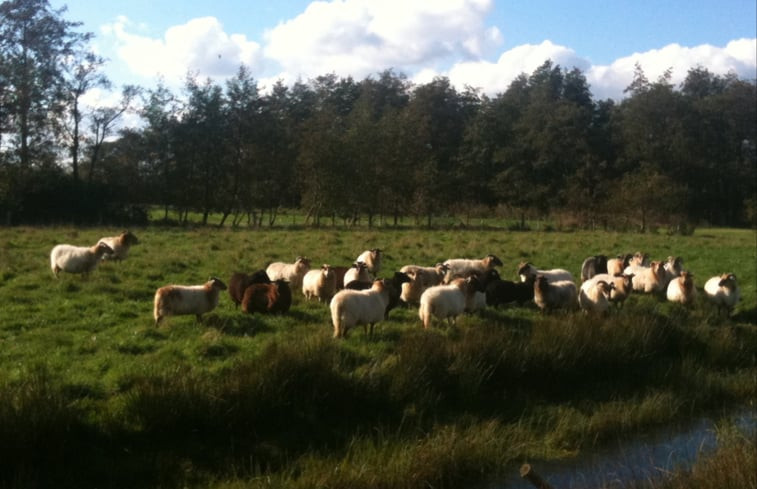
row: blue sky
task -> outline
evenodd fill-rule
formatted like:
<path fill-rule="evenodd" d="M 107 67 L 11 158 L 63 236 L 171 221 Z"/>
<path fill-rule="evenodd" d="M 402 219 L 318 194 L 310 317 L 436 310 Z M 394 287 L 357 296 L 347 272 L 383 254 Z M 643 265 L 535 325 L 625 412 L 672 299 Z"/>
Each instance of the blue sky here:
<path fill-rule="evenodd" d="M 731 71 L 748 80 L 757 77 L 757 8 L 754 0 L 694 1 L 531 0 L 527 1 L 477 0 L 341 0 L 314 2 L 301 0 L 247 1 L 140 0 L 101 2 L 86 0 L 50 0 L 54 9 L 67 5 L 66 20 L 83 22 L 82 30 L 95 33 L 93 48 L 109 60 L 105 70 L 115 84 L 132 83 L 147 87 L 155 86 L 159 74 L 168 86 L 179 88 L 188 70 L 219 82 L 234 74 L 241 62 L 247 65 L 264 89 L 279 78 L 288 83 L 329 73 L 361 79 L 391 67 L 414 81 L 422 84 L 439 75 L 448 76 L 455 86 L 473 85 L 490 96 L 503 91 L 519 73 L 530 73 L 548 58 L 566 68 L 578 67 L 584 72 L 596 98 L 621 98 L 633 75 L 634 63 L 640 63 L 651 81 L 672 67 L 674 84 L 682 81 L 689 68 L 700 65 L 720 75 Z"/>

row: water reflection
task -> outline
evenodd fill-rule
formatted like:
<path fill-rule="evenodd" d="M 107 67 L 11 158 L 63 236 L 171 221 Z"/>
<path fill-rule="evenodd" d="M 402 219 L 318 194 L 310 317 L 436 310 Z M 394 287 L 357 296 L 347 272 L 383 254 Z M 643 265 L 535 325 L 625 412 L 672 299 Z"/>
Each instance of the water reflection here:
<path fill-rule="evenodd" d="M 541 477 L 555 489 L 572 489 L 597 488 L 618 489 L 626 487 L 629 481 L 657 479 L 677 469 L 690 467 L 700 454 L 714 450 L 717 445 L 715 423 L 710 419 L 701 419 L 687 425 L 670 428 L 648 435 L 640 436 L 598 449 L 583 450 L 577 457 L 558 461 L 529 461 Z M 732 421 L 737 429 L 748 436 L 754 436 L 757 429 L 757 412 L 749 409 L 734 416 Z M 531 484 L 518 475 L 519 466 L 513 466 L 512 475 L 504 481 L 491 485 L 489 489 L 534 489 Z"/>

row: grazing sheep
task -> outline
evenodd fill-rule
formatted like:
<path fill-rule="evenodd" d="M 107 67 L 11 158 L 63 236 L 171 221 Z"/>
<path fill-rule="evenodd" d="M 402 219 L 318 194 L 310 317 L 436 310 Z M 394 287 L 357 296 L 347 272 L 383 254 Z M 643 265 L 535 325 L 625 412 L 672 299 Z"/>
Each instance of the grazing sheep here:
<path fill-rule="evenodd" d="M 245 289 L 241 303 L 243 311 L 250 314 L 255 312 L 262 313 L 285 313 L 289 311 L 292 303 L 292 295 L 290 286 L 288 282 L 282 279 L 279 279 L 271 283 L 258 283 L 250 285 Z"/>
<path fill-rule="evenodd" d="M 192 286 L 176 285 L 168 285 L 157 289 L 154 299 L 154 310 L 155 326 L 157 327 L 164 317 L 172 315 L 181 315 L 194 314 L 199 322 L 203 314 L 212 310 L 217 306 L 219 298 L 219 292 L 228 288 L 219 278 L 212 277 L 205 284 Z"/>
<path fill-rule="evenodd" d="M 385 318 L 387 309 L 390 303 L 390 297 L 392 290 L 391 281 L 378 279 L 374 281 L 371 288 L 367 290 L 357 290 L 345 289 L 335 294 L 330 303 L 331 318 L 334 329 L 334 338 L 344 338 L 350 329 L 359 324 L 363 324 L 366 329 L 370 327 L 370 335 L 373 335 L 374 325 Z M 396 292 L 398 298 L 399 294 L 399 288 Z"/>
<path fill-rule="evenodd" d="M 614 285 L 610 292 L 609 300 L 620 308 L 633 290 L 633 274 L 621 274 L 616 276 L 612 276 L 608 274 L 598 274 L 593 277 L 583 284 L 582 285 L 601 280 Z"/>
<path fill-rule="evenodd" d="M 677 257 L 669 256 L 665 262 L 663 266 L 665 271 L 665 287 L 667 287 L 668 283 L 673 279 L 680 276 L 680 275 L 683 270 L 683 260 L 681 257 Z"/>
<path fill-rule="evenodd" d="M 302 291 L 308 301 L 314 297 L 318 298 L 319 302 L 329 302 L 336 292 L 336 277 L 331 266 L 327 264 L 323 264 L 319 270 L 311 270 L 306 273 L 303 279 Z"/>
<path fill-rule="evenodd" d="M 101 257 L 105 260 L 117 260 L 119 261 L 125 259 L 128 255 L 131 246 L 138 244 L 139 242 L 136 236 L 131 231 L 123 231 L 119 236 L 101 238 L 98 243 L 104 243 L 110 247 L 113 251 L 111 253 L 107 253 Z"/>
<path fill-rule="evenodd" d="M 632 259 L 633 255 L 629 254 L 624 255 L 619 255 L 615 258 L 608 259 L 607 266 L 607 273 L 612 276 L 621 275 L 625 269 L 629 266 Z"/>
<path fill-rule="evenodd" d="M 608 272 L 608 258 L 604 255 L 594 255 L 596 256 L 587 257 L 582 264 L 581 271 L 581 278 L 583 282 L 598 274 L 604 274 Z"/>
<path fill-rule="evenodd" d="M 467 293 L 470 279 L 456 278 L 450 283 L 430 287 L 423 292 L 420 299 L 419 316 L 425 329 L 429 329 L 433 316 L 441 320 L 446 319 L 450 325 L 456 324 L 456 317 L 465 311 Z"/>
<path fill-rule="evenodd" d="M 667 287 L 666 296 L 669 301 L 676 302 L 686 305 L 693 305 L 697 295 L 696 287 L 694 287 L 693 274 L 687 271 L 682 271 L 680 275 L 670 281 Z"/>
<path fill-rule="evenodd" d="M 704 286 L 704 291 L 707 299 L 717 307 L 719 315 L 723 308 L 729 316 L 740 299 L 740 291 L 736 277 L 733 273 L 725 273 L 719 276 L 714 276 L 707 280 Z"/>
<path fill-rule="evenodd" d="M 50 257 L 51 270 L 57 278 L 60 271 L 71 273 L 79 273 L 87 275 L 96 267 L 106 253 L 112 253 L 112 248 L 105 243 L 99 242 L 95 246 L 89 247 L 81 247 L 65 244 L 57 245 L 51 250 Z"/>
<path fill-rule="evenodd" d="M 375 248 L 376 249 L 367 250 L 359 255 L 355 262 L 361 262 L 366 265 L 367 269 L 373 276 L 377 276 L 381 269 L 382 255 L 382 250 Z M 345 280 L 345 285 L 347 282 Z"/>
<path fill-rule="evenodd" d="M 443 264 L 447 266 L 448 270 L 443 283 L 447 284 L 451 283 L 454 279 L 469 276 L 474 273 L 482 277 L 487 271 L 503 264 L 501 260 L 492 253 L 481 259 L 448 259 Z"/>
<path fill-rule="evenodd" d="M 370 272 L 368 271 L 368 267 L 366 263 L 360 261 L 356 262 L 346 271 L 343 279 L 345 288 L 351 281 L 368 282 L 372 283 L 374 278 Z"/>
<path fill-rule="evenodd" d="M 405 304 L 409 304 L 418 305 L 422 294 L 429 287 L 441 284 L 448 270 L 447 265 L 439 263 L 432 267 L 426 267 L 414 265 L 407 265 L 402 267 L 399 271 L 407 274 L 410 277 L 411 281 L 402 285 L 402 292 L 400 298 Z"/>
<path fill-rule="evenodd" d="M 622 272 L 627 275 L 633 275 L 632 284 L 633 282 L 633 290 L 638 292 L 651 293 L 656 292 L 661 293 L 665 292 L 666 283 L 665 270 L 662 261 L 652 261 L 649 267 L 637 265 L 630 265 Z"/>
<path fill-rule="evenodd" d="M 291 288 L 297 289 L 302 286 L 302 280 L 305 274 L 310 268 L 310 261 L 307 257 L 298 256 L 294 263 L 273 262 L 267 266 L 266 271 L 271 281 L 282 279 L 289 282 Z"/>
<path fill-rule="evenodd" d="M 241 272 L 237 272 L 232 275 L 229 280 L 228 289 L 229 294 L 232 301 L 235 305 L 236 308 L 241 304 L 244 292 L 250 285 L 257 283 L 272 283 L 265 270 L 260 269 L 249 275 Z"/>
<path fill-rule="evenodd" d="M 529 262 L 522 262 L 518 268 L 518 274 L 522 282 L 525 282 L 529 276 L 535 276 L 542 275 L 548 280 L 553 282 L 560 281 L 569 281 L 574 282 L 572 274 L 568 271 L 564 269 L 557 269 L 543 270 L 537 269 L 534 265 Z"/>
<path fill-rule="evenodd" d="M 557 309 L 573 309 L 577 307 L 577 293 L 576 284 L 570 280 L 560 280 L 552 281 L 542 274 L 538 274 L 534 282 L 534 301 L 539 308 L 543 311 L 549 311 Z"/>
<path fill-rule="evenodd" d="M 609 298 L 612 290 L 615 288 L 614 282 L 609 282 L 602 280 L 584 282 L 581 286 L 578 297 L 578 302 L 581 309 L 588 313 L 604 314 L 609 310 L 610 304 Z"/>
<path fill-rule="evenodd" d="M 514 302 L 521 306 L 527 303 L 533 302 L 534 296 L 534 289 L 533 285 L 537 275 L 530 275 L 525 282 L 515 282 L 491 277 L 486 288 L 486 301 L 487 305 L 494 307 Z M 490 273 L 497 271 L 490 271 Z"/>

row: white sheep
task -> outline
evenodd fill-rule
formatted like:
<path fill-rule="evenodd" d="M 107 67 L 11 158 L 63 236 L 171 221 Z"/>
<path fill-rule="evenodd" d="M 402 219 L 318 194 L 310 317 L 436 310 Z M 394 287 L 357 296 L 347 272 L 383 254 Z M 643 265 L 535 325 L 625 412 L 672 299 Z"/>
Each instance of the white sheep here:
<path fill-rule="evenodd" d="M 390 300 L 390 291 L 384 280 L 376 280 L 370 289 L 360 290 L 344 289 L 335 294 L 331 300 L 330 305 L 331 317 L 334 330 L 334 338 L 345 337 L 349 329 L 359 324 L 370 327 L 370 335 L 373 334 L 374 325 L 384 319 Z"/>
<path fill-rule="evenodd" d="M 607 273 L 612 276 L 616 276 L 622 274 L 626 267 L 630 265 L 630 262 L 634 255 L 628 254 L 624 255 L 619 255 L 615 258 L 608 259 L 607 264 Z"/>
<path fill-rule="evenodd" d="M 112 253 L 112 248 L 104 243 L 99 243 L 91 247 L 82 247 L 65 244 L 56 245 L 51 251 L 50 257 L 51 270 L 57 278 L 60 271 L 71 273 L 80 273 L 86 275 L 93 271 L 106 253 Z"/>
<path fill-rule="evenodd" d="M 543 276 L 548 280 L 552 282 L 561 281 L 568 281 L 575 282 L 571 273 L 567 270 L 558 268 L 554 269 L 544 270 L 537 269 L 534 265 L 529 262 L 522 262 L 518 268 L 518 274 L 522 282 L 526 282 L 529 277 L 535 277 L 539 275 Z"/>
<path fill-rule="evenodd" d="M 665 287 L 667 288 L 668 283 L 673 279 L 680 276 L 680 275 L 683 270 L 683 260 L 681 257 L 677 257 L 669 256 L 665 262 L 663 266 L 665 273 Z"/>
<path fill-rule="evenodd" d="M 131 246 L 138 244 L 140 242 L 133 233 L 129 231 L 123 231 L 120 235 L 111 237 L 104 237 L 100 239 L 98 243 L 104 243 L 112 248 L 112 253 L 107 253 L 103 255 L 103 260 L 117 260 L 119 261 L 125 259 L 128 255 Z"/>
<path fill-rule="evenodd" d="M 336 292 L 336 275 L 329 264 L 323 264 L 319 270 L 309 270 L 303 277 L 302 291 L 307 300 L 309 300 L 314 297 L 318 298 L 319 302 L 329 302 Z"/>
<path fill-rule="evenodd" d="M 402 292 L 400 298 L 404 303 L 418 305 L 423 292 L 429 287 L 441 284 L 449 268 L 445 264 L 439 263 L 432 267 L 426 267 L 415 265 L 406 265 L 401 268 L 400 272 L 405 273 L 411 278 L 411 282 L 402 284 Z"/>
<path fill-rule="evenodd" d="M 304 276 L 310 269 L 310 261 L 307 257 L 298 256 L 294 263 L 274 262 L 268 265 L 266 272 L 271 281 L 282 280 L 288 281 L 293 291 L 302 286 L 302 280 Z"/>
<path fill-rule="evenodd" d="M 443 283 L 450 284 L 455 278 L 467 277 L 473 274 L 480 276 L 485 275 L 487 271 L 503 264 L 501 260 L 492 253 L 481 259 L 467 259 L 459 258 L 446 260 L 443 264 L 447 266 L 448 270 Z"/>
<path fill-rule="evenodd" d="M 361 262 L 366 264 L 368 270 L 373 276 L 377 276 L 381 269 L 382 255 L 382 250 L 375 248 L 376 249 L 367 250 L 360 254 L 354 262 Z M 350 282 L 344 281 L 345 285 Z"/>
<path fill-rule="evenodd" d="M 608 310 L 610 306 L 610 295 L 615 286 L 614 282 L 609 282 L 602 280 L 585 281 L 580 288 L 578 296 L 578 302 L 581 309 L 588 313 L 605 314 Z"/>
<path fill-rule="evenodd" d="M 697 296 L 697 292 L 693 280 L 693 274 L 683 270 L 680 275 L 670 281 L 667 287 L 666 294 L 667 299 L 672 302 L 677 302 L 686 305 L 693 305 L 694 302 Z"/>
<path fill-rule="evenodd" d="M 622 306 L 624 302 L 633 291 L 633 274 L 626 275 L 622 274 L 614 276 L 607 274 L 598 274 L 582 284 L 582 288 L 586 284 L 595 283 L 601 280 L 613 284 L 609 297 L 609 300 L 619 306 Z"/>
<path fill-rule="evenodd" d="M 633 282 L 633 290 L 638 292 L 651 293 L 655 292 L 664 293 L 667 282 L 666 277 L 666 273 L 662 261 L 652 261 L 648 267 L 637 265 L 630 265 L 622 272 L 627 275 L 633 275 L 632 284 Z"/>
<path fill-rule="evenodd" d="M 212 277 L 205 284 L 189 286 L 181 285 L 169 285 L 161 287 L 156 291 L 154 298 L 154 312 L 155 326 L 157 327 L 164 317 L 172 315 L 184 315 L 195 314 L 199 322 L 203 314 L 212 310 L 217 306 L 219 299 L 219 292 L 228 288 L 219 278 Z"/>
<path fill-rule="evenodd" d="M 440 319 L 446 319 L 450 325 L 455 324 L 457 316 L 461 314 L 465 311 L 466 301 L 466 296 L 470 279 L 458 278 L 449 283 L 430 287 L 423 292 L 420 299 L 419 316 L 425 329 L 429 329 L 433 317 Z"/>
<path fill-rule="evenodd" d="M 736 277 L 733 273 L 725 273 L 721 275 L 712 277 L 705 282 L 704 289 L 705 294 L 708 300 L 718 308 L 718 314 L 724 308 L 729 315 L 733 310 L 740 298 L 740 291 Z"/>
<path fill-rule="evenodd" d="M 577 290 L 575 282 L 571 280 L 559 280 L 553 281 L 541 274 L 536 277 L 534 284 L 534 301 L 539 308 L 543 311 L 548 311 L 556 309 L 573 309 L 577 307 Z"/>
<path fill-rule="evenodd" d="M 368 269 L 368 265 L 362 261 L 358 261 L 353 264 L 345 273 L 343 281 L 345 287 L 351 282 L 355 281 L 367 283 L 372 283 L 374 278 Z"/>

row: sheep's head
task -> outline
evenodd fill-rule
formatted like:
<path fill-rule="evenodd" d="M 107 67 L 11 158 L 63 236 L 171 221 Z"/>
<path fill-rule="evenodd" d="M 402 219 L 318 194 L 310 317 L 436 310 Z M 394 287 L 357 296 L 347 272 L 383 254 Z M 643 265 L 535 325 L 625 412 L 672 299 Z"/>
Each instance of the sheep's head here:
<path fill-rule="evenodd" d="M 721 287 L 726 287 L 730 289 L 734 289 L 737 284 L 736 276 L 731 273 L 725 273 L 721 275 L 720 280 L 718 284 Z"/>
<path fill-rule="evenodd" d="M 306 257 L 300 256 L 298 256 L 295 261 L 296 269 L 301 270 L 308 271 L 310 268 L 311 264 L 310 260 Z"/>
<path fill-rule="evenodd" d="M 483 260 L 484 264 L 489 268 L 495 267 L 496 266 L 503 266 L 502 262 L 499 258 L 492 254 L 488 254 Z"/>
<path fill-rule="evenodd" d="M 109 245 L 103 242 L 99 242 L 95 247 L 95 253 L 100 256 L 113 253 L 114 251 Z"/>
<path fill-rule="evenodd" d="M 214 288 L 220 290 L 226 290 L 227 288 L 226 284 L 218 278 L 216 277 L 210 277 L 207 283 L 208 285 L 209 283 L 210 288 Z"/>
<path fill-rule="evenodd" d="M 535 274 L 535 267 L 529 262 L 521 262 L 518 267 L 518 274 L 519 276 L 523 275 L 527 276 Z"/>
<path fill-rule="evenodd" d="M 597 281 L 596 285 L 600 290 L 603 295 L 608 296 L 610 295 L 611 291 L 615 289 L 615 285 L 614 282 L 609 282 L 609 283 L 603 280 L 598 280 L 600 281 Z"/>
<path fill-rule="evenodd" d="M 334 274 L 333 268 L 331 265 L 327 264 L 323 264 L 321 267 L 321 271 L 324 276 L 328 278 Z"/>
<path fill-rule="evenodd" d="M 139 243 L 139 241 L 136 236 L 132 232 L 128 231 L 123 231 L 120 236 L 121 240 L 125 245 L 130 246 L 135 245 Z"/>
<path fill-rule="evenodd" d="M 449 270 L 449 266 L 445 263 L 438 263 L 434 266 L 437 272 L 440 276 L 446 274 Z"/>
<path fill-rule="evenodd" d="M 410 283 L 413 279 L 407 273 L 399 272 L 395 272 L 391 280 L 396 287 L 401 287 L 401 284 L 406 283 Z"/>

